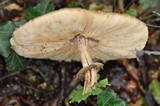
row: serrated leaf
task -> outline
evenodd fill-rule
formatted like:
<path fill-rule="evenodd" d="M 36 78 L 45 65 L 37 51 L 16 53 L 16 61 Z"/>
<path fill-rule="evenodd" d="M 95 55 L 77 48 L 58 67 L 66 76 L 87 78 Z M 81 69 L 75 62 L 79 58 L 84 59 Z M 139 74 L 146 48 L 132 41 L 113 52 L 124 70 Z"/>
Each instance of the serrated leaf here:
<path fill-rule="evenodd" d="M 52 2 L 52 0 L 42 0 L 42 1 L 35 6 L 35 7 L 27 9 L 25 12 L 25 17 L 28 21 L 29 20 L 33 19 L 39 16 L 54 10 L 54 6 Z"/>
<path fill-rule="evenodd" d="M 93 88 L 92 91 L 91 90 L 90 95 L 97 95 L 103 91 L 99 88 L 97 86 L 94 90 Z"/>
<path fill-rule="evenodd" d="M 103 91 L 99 88 L 96 88 L 92 90 L 93 91 L 86 93 L 88 94 L 82 95 L 83 89 L 84 88 L 80 85 L 79 85 L 70 93 L 69 97 L 70 103 L 76 102 L 80 103 L 81 101 L 85 100 L 91 95 L 97 95 Z"/>
<path fill-rule="evenodd" d="M 82 95 L 83 89 L 83 87 L 79 85 L 75 88 L 77 89 L 75 89 L 70 93 L 69 97 L 70 103 L 76 102 L 80 103 L 81 101 L 86 99 L 89 95 L 90 94 Z"/>
<path fill-rule="evenodd" d="M 108 79 L 106 78 L 104 79 L 99 81 L 97 84 L 98 87 L 106 87 L 106 86 L 111 84 L 108 83 Z"/>
<path fill-rule="evenodd" d="M 134 17 L 138 16 L 137 15 L 137 10 L 130 8 L 132 9 L 129 9 L 126 13 Z"/>
<path fill-rule="evenodd" d="M 91 91 L 84 95 L 82 95 L 83 89 L 83 87 L 79 85 L 70 93 L 69 97 L 70 103 L 77 102 L 79 103 L 87 98 L 92 95 L 97 95 L 101 93 L 102 92 L 101 87 L 106 87 L 106 85 L 110 85 L 108 83 L 108 79 L 106 78 L 102 80 L 99 81 L 101 82 L 98 82 L 96 86 L 95 85 L 95 89 L 94 87 Z"/>
<path fill-rule="evenodd" d="M 5 62 L 6 60 L 6 66 L 7 70 L 12 71 L 16 71 L 25 69 L 25 68 L 27 64 L 27 63 L 26 59 L 18 55 L 17 53 L 13 52 L 6 58 Z"/>
<path fill-rule="evenodd" d="M 106 90 L 108 91 L 101 92 L 98 96 L 97 101 L 98 106 L 126 106 L 126 105 L 125 101 L 119 98 L 117 94 L 110 90 Z"/>
<path fill-rule="evenodd" d="M 9 21 L 1 25 L 0 26 L 0 54 L 5 57 L 8 57 L 11 52 L 10 45 L 10 39 L 12 36 L 12 34 L 16 27 L 15 26 L 13 22 Z"/>
<path fill-rule="evenodd" d="M 149 89 L 152 94 L 154 98 L 157 102 L 159 105 L 160 103 L 160 82 L 156 79 L 152 80 L 152 81 L 149 86 Z"/>

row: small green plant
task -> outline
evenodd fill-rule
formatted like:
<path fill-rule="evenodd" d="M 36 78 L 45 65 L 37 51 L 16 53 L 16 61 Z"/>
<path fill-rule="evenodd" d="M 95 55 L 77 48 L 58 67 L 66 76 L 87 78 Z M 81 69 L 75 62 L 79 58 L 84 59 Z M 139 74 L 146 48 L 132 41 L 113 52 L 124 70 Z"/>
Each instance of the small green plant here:
<path fill-rule="evenodd" d="M 88 7 L 82 2 L 84 1 L 78 0 L 77 2 L 73 1 L 68 5 L 69 8 L 73 8 L 80 7 L 84 9 L 88 9 Z"/>
<path fill-rule="evenodd" d="M 112 91 L 107 89 L 108 90 L 102 88 L 106 88 L 106 87 L 111 84 L 108 83 L 108 79 L 106 78 L 102 80 L 101 80 L 97 83 L 95 87 L 92 91 L 87 93 L 88 94 L 82 95 L 83 87 L 80 85 L 77 86 L 70 94 L 68 98 L 69 102 L 72 103 L 76 102 L 81 103 L 79 102 L 86 100 L 89 96 L 93 95 L 91 96 L 97 96 L 97 105 L 100 106 L 126 106 L 126 102 L 118 97 L 118 95 Z"/>
<path fill-rule="evenodd" d="M 127 11 L 126 13 L 132 16 L 136 17 L 137 15 L 137 10 L 134 9 L 132 8 L 128 10 Z"/>
<path fill-rule="evenodd" d="M 11 41 L 9 41 L 13 32 L 14 31 L 16 27 L 14 23 L 10 21 L 8 22 L 7 22 L 3 24 L 0 25 L 0 53 L 2 56 L 7 58 L 9 56 L 11 52 L 10 43 L 9 42 Z"/>
<path fill-rule="evenodd" d="M 97 105 L 100 106 L 127 106 L 125 101 L 119 98 L 119 96 L 117 94 L 110 90 L 107 90 L 102 92 L 98 95 L 97 100 Z"/>
<path fill-rule="evenodd" d="M 139 0 L 140 8 L 144 10 L 150 9 L 151 8 L 158 7 L 160 4 L 159 0 Z"/>
<path fill-rule="evenodd" d="M 106 79 L 108 78 L 104 79 L 98 82 L 94 89 L 90 90 L 92 91 L 87 93 L 88 94 L 82 95 L 83 87 L 80 85 L 77 86 L 72 92 L 69 96 L 69 99 L 70 103 L 77 102 L 79 103 L 83 100 L 87 100 L 85 99 L 92 95 L 97 95 L 102 92 L 102 89 L 100 88 L 105 87 L 108 85 L 111 85 L 108 83 L 108 79 Z"/>
<path fill-rule="evenodd" d="M 20 56 L 11 49 L 10 40 L 10 39 L 12 36 L 14 30 L 25 23 L 29 20 L 30 20 L 44 14 L 54 10 L 54 6 L 52 2 L 50 1 L 52 0 L 42 0 L 41 2 L 34 7 L 32 8 L 30 8 L 26 10 L 24 15 L 25 15 L 24 19 L 20 20 L 16 22 L 13 22 L 9 21 L 4 23 L 0 25 L 0 55 L 2 55 L 5 59 L 6 65 L 6 69 L 10 71 L 16 71 L 25 69 L 27 64 L 27 60 L 24 58 Z"/>
<path fill-rule="evenodd" d="M 25 69 L 25 68 L 27 64 L 27 63 L 26 59 L 20 56 L 16 53 L 9 47 L 11 47 L 10 44 L 10 39 L 12 36 L 13 31 L 16 29 L 18 24 L 10 21 L 9 21 L 1 25 L 0 26 L 0 53 L 5 59 L 6 65 L 6 69 L 7 67 L 8 71 L 12 71 L 15 70 L 13 71 L 21 70 Z"/>
<path fill-rule="evenodd" d="M 160 81 L 156 80 L 158 79 L 153 79 L 149 86 L 149 89 L 154 98 L 159 105 L 160 103 Z"/>
<path fill-rule="evenodd" d="M 52 0 L 42 0 L 39 4 L 32 8 L 30 8 L 26 10 L 24 15 L 25 15 L 24 19 L 14 22 L 9 21 L 5 23 L 0 25 L 0 56 L 1 54 L 4 58 L 6 63 L 6 69 L 8 69 L 10 71 L 14 71 L 21 70 L 25 69 L 27 64 L 27 60 L 24 58 L 20 56 L 11 49 L 10 40 L 10 39 L 12 36 L 14 30 L 20 26 L 24 24 L 28 21 L 44 14 L 54 10 L 54 6 L 52 2 Z M 70 94 L 68 98 L 70 102 L 71 103 L 76 102 L 80 103 L 81 101 L 86 100 L 89 96 L 94 95 L 92 96 L 97 96 L 97 105 L 100 106 L 115 106 L 113 105 L 120 106 L 126 106 L 126 104 L 124 101 L 119 98 L 117 94 L 110 90 L 106 90 L 106 86 L 110 85 L 107 78 L 104 79 L 99 81 L 94 89 L 86 94 L 87 95 L 82 95 L 83 87 L 80 85 L 77 86 L 74 91 Z M 73 2 L 68 6 L 71 7 L 76 7 L 76 5 L 80 5 L 82 8 L 86 8 L 85 5 L 80 2 L 78 3 L 80 4 L 76 4 Z"/>
<path fill-rule="evenodd" d="M 28 21 L 29 20 L 33 19 L 39 16 L 47 13 L 54 10 L 55 8 L 53 4 L 52 0 L 42 0 L 42 1 L 35 6 L 35 7 L 27 9 L 25 12 L 25 17 Z"/>

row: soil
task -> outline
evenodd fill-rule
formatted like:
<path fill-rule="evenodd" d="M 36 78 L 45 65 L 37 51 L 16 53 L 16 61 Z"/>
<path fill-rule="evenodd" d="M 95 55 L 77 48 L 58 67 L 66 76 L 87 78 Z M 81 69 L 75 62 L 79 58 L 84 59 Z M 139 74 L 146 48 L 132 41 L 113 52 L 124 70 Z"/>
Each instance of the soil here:
<path fill-rule="evenodd" d="M 5 69 L 5 62 L 4 58 L 0 55 L 0 106 L 49 106 L 55 102 L 58 102 L 57 106 L 64 106 L 65 104 L 64 100 L 67 96 L 68 88 L 69 83 L 73 80 L 76 74 L 82 67 L 81 63 L 74 61 L 69 62 L 61 61 L 63 62 L 48 60 L 44 60 L 28 59 L 27 69 L 13 72 L 10 72 Z M 154 106 L 158 105 L 154 100 L 151 94 L 148 89 L 148 86 L 152 80 L 154 75 L 156 74 L 159 81 L 160 79 L 160 55 L 155 55 L 143 53 L 140 53 L 137 55 L 138 59 L 127 59 L 111 61 L 104 62 L 104 69 L 99 72 L 101 78 L 99 79 L 108 78 L 111 85 L 107 88 L 114 90 L 122 99 L 126 100 L 129 106 L 140 106 L 139 102 L 143 97 L 144 99 L 143 103 L 147 106 Z M 12 1 L 8 0 L 6 3 L 2 0 L 0 2 L 0 23 L 10 20 L 13 21 L 17 20 L 22 17 L 23 17 L 23 13 L 25 9 L 33 6 L 37 4 L 40 0 L 16 0 Z M 160 51 L 160 29 L 156 27 L 149 26 L 149 39 L 146 45 L 145 50 L 152 51 Z M 90 106 L 97 102 L 94 96 L 85 102 L 77 103 L 70 104 L 70 106 Z M 54 2 L 56 9 L 59 9 L 67 6 L 72 0 L 55 0 Z M 10 3 L 15 3 L 21 7 L 21 10 L 5 10 L 4 7 Z M 113 5 L 112 0 L 104 1 L 100 0 L 99 2 L 108 5 Z M 141 11 L 137 17 L 143 17 L 148 15 L 147 11 Z M 127 0 L 124 0 L 124 6 L 128 8 L 131 6 L 130 2 L 127 2 Z M 89 0 L 84 2 L 86 5 L 90 5 L 94 1 Z M 114 10 L 116 12 L 120 12 L 117 5 Z M 133 0 L 136 6 L 139 6 L 137 0 Z M 160 18 L 154 17 L 150 19 L 154 21 Z M 156 21 L 156 24 L 160 23 L 160 21 Z M 83 85 L 83 82 L 79 84 Z"/>

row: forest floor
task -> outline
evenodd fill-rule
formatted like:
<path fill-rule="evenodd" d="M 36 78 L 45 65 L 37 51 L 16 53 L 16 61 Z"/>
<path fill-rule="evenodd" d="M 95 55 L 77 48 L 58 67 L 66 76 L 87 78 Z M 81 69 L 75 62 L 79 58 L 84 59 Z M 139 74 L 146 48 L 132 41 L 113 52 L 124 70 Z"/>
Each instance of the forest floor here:
<path fill-rule="evenodd" d="M 107 88 L 114 90 L 120 97 L 126 101 L 128 106 L 143 106 L 144 104 L 147 106 L 158 106 L 158 104 L 154 98 L 156 96 L 150 91 L 149 86 L 154 79 L 160 81 L 160 55 L 156 52 L 151 51 L 160 51 L 160 7 L 158 7 L 156 3 L 154 5 L 154 0 L 152 4 L 147 3 L 141 4 L 136 0 L 122 0 L 123 5 L 118 5 L 118 2 L 113 3 L 114 0 L 101 0 L 97 1 L 87 0 L 88 1 L 79 0 L 75 1 L 71 0 L 54 0 L 54 5 L 56 10 L 74 5 L 77 7 L 81 7 L 85 6 L 88 7 L 93 3 L 97 2 L 97 7 L 93 7 L 103 11 L 107 11 L 119 13 L 124 13 L 132 7 L 137 13 L 135 17 L 147 24 L 149 31 L 149 38 L 144 50 L 149 51 L 147 52 L 143 51 L 137 55 L 137 59 L 128 59 L 109 61 L 104 62 L 104 70 L 99 71 L 100 79 L 108 78 L 110 84 L 112 85 Z M 6 66 L 4 58 L 0 55 L 0 106 L 48 106 L 54 102 L 58 100 L 59 106 L 65 105 L 64 100 L 66 96 L 63 91 L 67 92 L 67 86 L 73 79 L 76 74 L 82 67 L 81 63 L 75 61 L 69 62 L 61 61 L 63 62 L 48 60 L 44 60 L 28 59 L 28 64 L 26 69 L 22 70 L 18 70 L 13 72 L 9 72 L 5 67 Z M 0 0 L 0 24 L 9 20 L 16 21 L 23 17 L 23 13 L 27 8 L 35 6 L 41 0 Z M 70 106 L 91 106 L 96 102 L 96 98 L 93 95 L 90 100 L 83 102 L 70 104 Z M 147 9 L 140 9 L 143 8 L 144 4 L 148 6 Z M 83 81 L 81 84 L 83 85 Z"/>

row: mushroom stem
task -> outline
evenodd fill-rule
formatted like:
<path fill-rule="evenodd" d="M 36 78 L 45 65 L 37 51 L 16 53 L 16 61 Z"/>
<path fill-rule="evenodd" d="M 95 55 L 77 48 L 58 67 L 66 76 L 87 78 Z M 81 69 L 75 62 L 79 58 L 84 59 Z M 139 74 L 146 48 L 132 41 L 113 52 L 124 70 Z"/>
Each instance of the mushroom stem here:
<path fill-rule="evenodd" d="M 94 88 L 94 87 L 97 82 L 97 76 L 96 78 L 98 70 L 96 69 L 99 69 L 103 67 L 103 64 L 99 63 L 93 63 L 92 59 L 88 51 L 88 40 L 90 40 L 82 36 L 77 36 L 76 39 L 76 44 L 78 48 L 79 52 L 80 51 L 82 66 L 84 67 L 78 72 L 77 76 L 81 79 L 84 79 L 85 80 L 84 85 L 83 91 L 83 95 L 85 94 L 93 88 Z"/>

